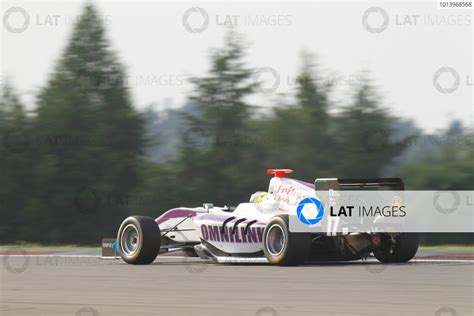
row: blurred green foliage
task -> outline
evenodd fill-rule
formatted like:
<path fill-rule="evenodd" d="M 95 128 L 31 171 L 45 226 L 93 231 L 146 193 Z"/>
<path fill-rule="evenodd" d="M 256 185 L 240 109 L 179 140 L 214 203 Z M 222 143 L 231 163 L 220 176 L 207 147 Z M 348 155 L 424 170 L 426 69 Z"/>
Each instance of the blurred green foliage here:
<path fill-rule="evenodd" d="M 211 52 L 209 73 L 193 79 L 194 89 L 189 97 L 193 111 L 182 110 L 182 124 L 178 152 L 170 159 L 158 162 L 147 159 L 144 154 L 150 143 L 161 143 L 146 134 L 143 114 L 133 108 L 128 89 L 124 83 L 124 71 L 106 39 L 104 27 L 95 21 L 96 11 L 92 6 L 87 6 L 56 68 L 38 97 L 36 112 L 28 116 L 9 84 L 3 86 L 0 104 L 0 242 L 18 241 L 92 244 L 107 236 L 114 236 L 121 220 L 129 214 L 159 215 L 169 208 L 180 206 L 196 206 L 208 201 L 220 205 L 234 205 L 247 200 L 252 192 L 266 189 L 268 177 L 264 172 L 266 168 L 279 167 L 296 169 L 294 177 L 311 182 L 317 177 L 360 177 L 401 176 L 407 189 L 472 189 L 474 178 L 474 150 L 472 144 L 472 131 L 466 131 L 456 123 L 444 134 L 425 135 L 410 122 L 404 121 L 385 108 L 372 83 L 368 82 L 356 89 L 349 106 L 336 106 L 329 98 L 333 86 L 313 80 L 319 72 L 310 55 L 304 54 L 293 101 L 273 107 L 269 115 L 262 115 L 259 109 L 248 100 L 261 92 L 255 70 L 245 63 L 245 45 L 237 33 L 229 32 L 221 49 Z M 425 242 L 472 242 L 472 235 L 438 235 L 425 238 Z"/>

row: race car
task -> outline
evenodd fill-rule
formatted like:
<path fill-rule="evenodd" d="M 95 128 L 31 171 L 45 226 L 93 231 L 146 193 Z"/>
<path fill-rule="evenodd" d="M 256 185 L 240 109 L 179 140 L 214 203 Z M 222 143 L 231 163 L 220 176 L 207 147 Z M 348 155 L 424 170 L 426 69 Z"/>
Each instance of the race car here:
<path fill-rule="evenodd" d="M 406 262 L 415 257 L 418 247 L 418 235 L 414 233 L 337 233 L 328 231 L 314 232 L 290 232 L 289 221 L 290 216 L 295 216 L 295 202 L 316 196 L 316 192 L 327 190 L 403 190 L 403 182 L 398 178 L 360 179 L 316 179 L 314 184 L 286 177 L 293 169 L 268 169 L 267 174 L 273 175 L 267 191 L 258 191 L 251 195 L 249 202 L 241 203 L 236 208 L 227 206 L 219 207 L 207 203 L 200 207 L 178 207 L 167 211 L 155 219 L 143 216 L 130 216 L 123 221 L 118 231 L 117 240 L 118 251 L 122 259 L 129 264 L 151 264 L 160 252 L 181 249 L 184 255 L 199 257 L 221 263 L 266 263 L 283 266 L 294 266 L 313 261 L 343 261 L 364 259 L 373 254 L 381 263 Z"/>

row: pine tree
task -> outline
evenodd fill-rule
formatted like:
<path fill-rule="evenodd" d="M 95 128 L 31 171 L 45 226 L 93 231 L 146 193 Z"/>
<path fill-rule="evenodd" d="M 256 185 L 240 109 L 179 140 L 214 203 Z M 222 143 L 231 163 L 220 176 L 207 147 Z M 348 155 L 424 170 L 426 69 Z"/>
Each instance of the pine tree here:
<path fill-rule="evenodd" d="M 280 167 L 291 168 L 295 170 L 295 176 L 312 183 L 316 177 L 334 176 L 333 170 L 334 160 L 326 150 L 333 142 L 330 132 L 332 121 L 329 111 L 332 106 L 328 98 L 330 87 L 318 81 L 319 70 L 313 61 L 314 57 L 309 53 L 304 53 L 300 72 L 297 77 L 295 91 L 295 101 L 287 107 L 275 109 L 275 119 L 269 128 L 270 135 L 276 135 L 279 144 L 270 148 L 272 165 L 276 165 Z"/>
<path fill-rule="evenodd" d="M 29 218 L 23 212 L 28 202 L 28 193 L 30 189 L 31 167 L 32 160 L 31 149 L 30 120 L 24 111 L 24 107 L 8 81 L 2 86 L 2 90 L 0 102 L 0 216 L 1 220 L 0 225 L 0 240 L 12 242 L 22 238 L 21 228 L 31 223 Z"/>
<path fill-rule="evenodd" d="M 253 70 L 246 66 L 244 61 L 245 53 L 244 45 L 236 33 L 230 32 L 226 37 L 224 48 L 214 51 L 211 56 L 211 65 L 208 75 L 192 79 L 195 88 L 190 100 L 196 105 L 199 115 L 187 115 L 190 125 L 183 135 L 183 145 L 178 163 L 182 180 L 188 179 L 186 186 L 183 190 L 191 203 L 200 203 L 205 199 L 222 204 L 238 200 L 244 192 L 245 181 L 235 181 L 245 179 L 240 175 L 252 172 L 258 166 L 249 160 L 252 144 L 248 139 L 255 135 L 249 124 L 253 108 L 248 102 L 248 98 L 255 90 L 256 85 L 253 79 Z"/>
<path fill-rule="evenodd" d="M 351 105 L 343 109 L 342 113 L 337 118 L 337 136 L 336 147 L 332 154 L 337 158 L 338 167 L 340 172 L 338 177 L 361 178 L 373 178 L 381 176 L 382 169 L 391 164 L 396 157 L 400 156 L 402 152 L 406 147 L 406 143 L 397 139 L 393 139 L 394 132 L 399 120 L 397 117 L 391 115 L 386 109 L 382 107 L 380 99 L 374 91 L 373 85 L 365 84 L 357 90 L 353 101 Z"/>
<path fill-rule="evenodd" d="M 39 145 L 36 172 L 37 185 L 36 198 L 40 206 L 38 212 L 43 212 L 48 221 L 44 226 L 53 226 L 45 240 L 67 242 L 81 240 L 89 242 L 97 242 L 105 227 L 114 227 L 127 212 L 127 197 L 138 181 L 137 167 L 138 157 L 142 152 L 143 142 L 143 123 L 141 117 L 133 109 L 128 89 L 124 81 L 124 71 L 116 55 L 111 49 L 97 11 L 89 4 L 85 9 L 59 62 L 46 87 L 39 96 L 37 118 L 34 126 Z"/>

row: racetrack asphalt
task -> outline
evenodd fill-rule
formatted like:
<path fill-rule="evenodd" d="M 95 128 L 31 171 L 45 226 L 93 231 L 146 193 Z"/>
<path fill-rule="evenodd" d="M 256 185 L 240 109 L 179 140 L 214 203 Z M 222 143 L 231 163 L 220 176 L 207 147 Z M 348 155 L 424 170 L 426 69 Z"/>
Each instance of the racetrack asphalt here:
<path fill-rule="evenodd" d="M 172 254 L 158 258 L 153 264 L 145 266 L 130 266 L 119 260 L 103 260 L 91 255 L 43 255 L 37 256 L 1 255 L 0 315 L 79 315 L 84 316 L 129 315 L 257 315 L 261 316 L 310 315 L 412 315 L 458 316 L 474 314 L 474 263 L 470 261 L 437 261 L 421 260 L 404 264 L 381 264 L 373 260 L 344 263 L 319 263 L 296 267 L 275 267 L 267 265 L 225 265 L 206 262 L 196 258 L 186 258 Z"/>

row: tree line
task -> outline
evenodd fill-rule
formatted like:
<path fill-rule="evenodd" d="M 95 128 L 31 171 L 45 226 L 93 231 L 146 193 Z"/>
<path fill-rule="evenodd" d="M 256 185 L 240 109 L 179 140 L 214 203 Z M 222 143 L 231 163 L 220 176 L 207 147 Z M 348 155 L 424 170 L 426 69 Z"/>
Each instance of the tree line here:
<path fill-rule="evenodd" d="M 350 102 L 340 107 L 330 97 L 333 85 L 315 80 L 319 71 L 310 55 L 303 55 L 292 101 L 283 101 L 264 113 L 251 100 L 262 91 L 255 77 L 255 69 L 245 63 L 246 47 L 240 35 L 233 32 L 228 33 L 221 48 L 212 51 L 207 74 L 191 79 L 194 88 L 188 98 L 188 105 L 179 110 L 181 122 L 177 152 L 171 158 L 154 161 L 145 154 L 154 143 L 158 148 L 163 140 L 156 139 L 148 133 L 145 114 L 137 110 L 132 103 L 129 89 L 124 81 L 125 71 L 107 39 L 106 32 L 93 6 L 87 5 L 58 63 L 38 95 L 33 113 L 28 113 L 8 81 L 2 87 L 2 98 L 0 102 L 0 242 L 27 241 L 31 242 L 97 244 L 102 237 L 114 236 L 119 223 L 129 214 L 158 215 L 170 208 L 178 206 L 198 206 L 205 202 L 231 206 L 247 200 L 252 192 L 266 189 L 269 177 L 263 172 L 270 167 L 294 168 L 296 178 L 311 182 L 317 177 L 366 178 L 385 176 L 402 177 L 407 189 L 435 190 L 440 189 L 471 189 L 474 178 L 474 150 L 472 144 L 472 131 L 466 130 L 459 122 L 454 122 L 442 133 L 427 135 L 412 122 L 396 116 L 386 108 L 373 83 L 369 81 L 354 89 Z M 425 235 L 425 242 L 472 242 L 472 235 Z"/>

